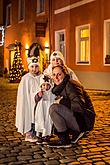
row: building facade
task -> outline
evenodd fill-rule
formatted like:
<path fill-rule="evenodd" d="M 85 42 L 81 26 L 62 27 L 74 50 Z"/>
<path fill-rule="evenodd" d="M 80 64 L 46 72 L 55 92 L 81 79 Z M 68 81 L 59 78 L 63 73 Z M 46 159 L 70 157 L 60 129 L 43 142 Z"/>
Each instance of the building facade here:
<path fill-rule="evenodd" d="M 4 66 L 4 55 L 3 57 L 4 51 L 4 12 L 5 14 L 4 9 L 4 5 L 5 1 L 1 0 L 0 1 L 0 76 L 3 76 Z"/>
<path fill-rule="evenodd" d="M 28 54 L 29 54 L 33 52 L 33 54 L 40 50 L 37 50 L 34 48 L 38 47 L 36 48 L 40 49 L 40 47 L 42 52 L 41 55 L 43 59 L 46 55 L 48 59 L 49 36 L 49 12 L 48 5 L 49 7 L 48 1 L 40 0 L 9 0 L 11 1 L 7 1 L 6 10 L 6 19 L 5 38 L 4 58 L 4 64 L 5 66 L 8 70 L 9 71 L 11 67 L 13 62 L 16 44 L 19 45 L 21 45 L 21 55 L 24 67 L 27 71 L 27 60 Z M 30 49 L 31 47 L 32 51 L 30 53 Z M 46 50 L 46 54 L 45 52 Z"/>
<path fill-rule="evenodd" d="M 55 42 L 51 43 L 55 46 L 55 49 L 60 49 L 64 54 L 66 61 L 67 65 L 72 69 L 74 70 L 82 84 L 87 88 L 90 89 L 101 89 L 110 90 L 110 34 L 110 12 L 109 8 L 110 6 L 110 2 L 109 0 L 103 1 L 105 0 L 70 0 L 72 1 L 66 0 L 59 0 L 61 1 L 55 0 L 52 6 L 54 7 L 53 12 L 52 19 L 53 17 L 52 23 L 53 31 L 52 29 L 53 39 L 51 39 Z"/>
<path fill-rule="evenodd" d="M 27 68 L 27 58 L 30 46 L 34 45 L 32 46 L 32 52 L 34 51 L 34 47 L 36 43 L 42 47 L 43 52 L 42 58 L 45 56 L 47 63 L 49 59 L 49 54 L 54 50 L 60 50 L 64 55 L 66 63 L 70 68 L 74 70 L 84 87 L 88 89 L 93 89 L 110 90 L 110 84 L 109 86 L 110 78 L 110 9 L 109 11 L 110 4 L 109 0 L 103 1 L 105 0 L 59 0 L 23 0 L 10 0 L 6 6 L 6 20 L 5 37 L 4 60 L 4 66 L 9 69 L 12 64 L 14 55 L 14 51 L 15 43 L 21 43 L 22 47 L 22 54 L 21 52 L 23 63 L 25 68 Z"/>

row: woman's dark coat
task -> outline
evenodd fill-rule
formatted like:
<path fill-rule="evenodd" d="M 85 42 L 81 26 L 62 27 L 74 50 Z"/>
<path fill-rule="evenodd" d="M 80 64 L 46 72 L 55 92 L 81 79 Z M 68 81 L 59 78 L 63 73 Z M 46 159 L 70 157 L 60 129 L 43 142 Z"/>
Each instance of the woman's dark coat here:
<path fill-rule="evenodd" d="M 84 89 L 82 85 L 75 81 L 70 79 L 69 75 L 66 75 L 62 83 L 58 85 L 54 85 L 53 89 L 52 90 L 53 94 L 55 94 L 57 96 L 63 96 L 61 100 L 60 99 L 60 104 L 62 104 L 69 108 L 72 112 L 73 111 L 74 116 L 75 116 L 81 130 L 82 131 L 88 131 L 92 130 L 94 125 L 95 119 L 95 114 L 93 106 L 90 98 L 86 91 Z"/>

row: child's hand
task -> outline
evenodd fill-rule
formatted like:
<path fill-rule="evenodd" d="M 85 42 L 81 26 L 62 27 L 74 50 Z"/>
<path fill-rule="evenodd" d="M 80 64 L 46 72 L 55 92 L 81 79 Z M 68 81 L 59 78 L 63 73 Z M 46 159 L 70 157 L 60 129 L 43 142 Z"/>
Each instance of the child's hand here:
<path fill-rule="evenodd" d="M 40 91 L 36 94 L 40 97 L 44 96 L 43 95 L 43 93 L 44 92 Z"/>

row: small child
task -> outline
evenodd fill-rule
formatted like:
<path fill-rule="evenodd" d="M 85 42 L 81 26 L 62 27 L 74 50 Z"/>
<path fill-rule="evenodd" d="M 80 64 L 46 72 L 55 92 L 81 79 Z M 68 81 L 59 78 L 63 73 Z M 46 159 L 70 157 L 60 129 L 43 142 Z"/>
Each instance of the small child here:
<path fill-rule="evenodd" d="M 38 137 L 39 135 L 39 131 L 42 135 L 43 136 L 50 135 L 52 130 L 52 121 L 49 115 L 49 109 L 50 105 L 54 102 L 56 96 L 52 94 L 51 90 L 52 86 L 52 83 L 50 78 L 44 75 L 43 75 L 40 80 L 40 87 L 41 91 L 36 94 L 35 99 L 36 104 L 35 117 L 35 129 L 37 133 Z"/>
<path fill-rule="evenodd" d="M 34 98 L 36 94 L 39 90 L 40 81 L 40 77 L 43 75 L 40 72 L 39 67 L 39 63 L 38 58 L 34 57 L 30 57 L 32 58 L 28 58 L 28 65 L 29 73 L 25 74 L 22 78 L 18 87 L 17 97 L 16 114 L 16 126 L 18 130 L 21 134 L 25 135 L 25 141 L 36 142 L 37 140 L 36 136 L 35 135 L 34 126 L 35 128 L 34 117 L 35 119 L 34 112 L 35 102 Z"/>

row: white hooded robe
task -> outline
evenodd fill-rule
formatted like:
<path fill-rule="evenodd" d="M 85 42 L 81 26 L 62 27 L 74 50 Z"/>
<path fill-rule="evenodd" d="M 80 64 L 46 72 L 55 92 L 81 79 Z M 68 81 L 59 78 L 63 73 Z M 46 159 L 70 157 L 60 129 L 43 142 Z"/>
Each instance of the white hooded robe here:
<path fill-rule="evenodd" d="M 37 133 L 40 132 L 42 133 L 42 136 L 50 135 L 52 130 L 52 125 L 53 123 L 49 114 L 49 108 L 52 103 L 53 105 L 56 96 L 53 93 L 52 95 L 51 89 L 51 87 L 49 90 L 44 92 L 44 94 L 42 98 L 38 103 L 36 107 L 35 116 L 35 129 Z"/>
<path fill-rule="evenodd" d="M 34 112 L 35 102 L 34 98 L 36 93 L 39 92 L 40 76 L 41 78 L 42 74 L 39 75 L 34 77 L 31 73 L 26 73 L 28 74 L 25 74 L 22 78 L 18 88 L 17 97 L 16 114 L 16 124 L 15 124 L 18 130 L 18 133 L 19 131 L 22 135 L 23 134 L 29 131 L 30 131 L 31 127 L 31 123 L 35 122 L 34 121 Z"/>

